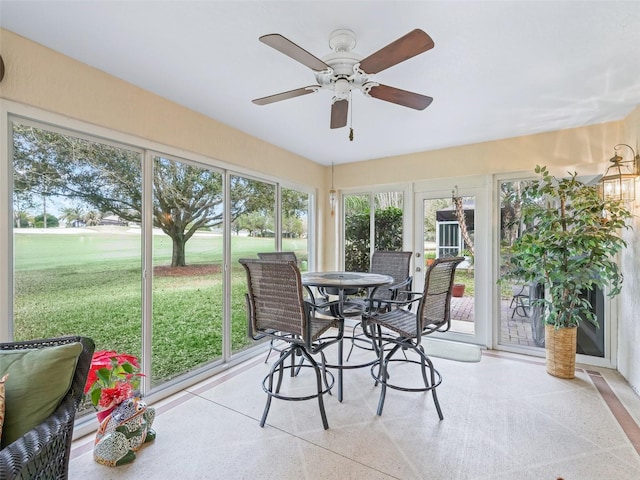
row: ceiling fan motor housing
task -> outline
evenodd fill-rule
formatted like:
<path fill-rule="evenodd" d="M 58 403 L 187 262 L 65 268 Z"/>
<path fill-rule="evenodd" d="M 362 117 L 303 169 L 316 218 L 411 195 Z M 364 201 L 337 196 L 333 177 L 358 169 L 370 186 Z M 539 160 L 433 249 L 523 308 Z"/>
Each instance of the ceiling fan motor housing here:
<path fill-rule="evenodd" d="M 323 87 L 334 91 L 334 96 L 333 101 L 349 99 L 350 93 L 352 89 L 363 89 L 363 85 L 367 83 L 369 79 L 368 75 L 357 67 L 363 57 L 352 51 L 356 44 L 356 36 L 351 30 L 341 29 L 333 32 L 330 37 L 329 44 L 334 52 L 326 56 L 322 59 L 331 69 L 315 73 L 315 77 L 318 84 Z"/>

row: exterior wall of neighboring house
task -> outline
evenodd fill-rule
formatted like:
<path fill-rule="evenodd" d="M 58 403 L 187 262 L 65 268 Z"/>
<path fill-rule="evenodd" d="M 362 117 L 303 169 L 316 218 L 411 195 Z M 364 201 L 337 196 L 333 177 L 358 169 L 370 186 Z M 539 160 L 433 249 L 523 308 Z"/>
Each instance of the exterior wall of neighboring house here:
<path fill-rule="evenodd" d="M 317 189 L 317 234 L 320 246 L 318 268 L 331 270 L 335 265 L 338 237 L 336 233 L 339 216 L 329 216 L 327 193 L 331 184 L 331 168 L 323 166 L 239 131 L 102 72 L 10 32 L 0 29 L 0 52 L 6 63 L 6 75 L 0 86 L 0 98 L 41 109 L 201 155 L 204 161 L 209 157 L 232 167 L 249 170 Z M 409 184 L 423 180 L 439 179 L 451 189 L 452 180 L 467 176 L 491 176 L 496 174 L 516 172 L 531 173 L 535 164 L 547 165 L 555 175 L 575 170 L 586 176 L 602 173 L 616 143 L 629 143 L 636 148 L 640 139 L 640 111 L 637 107 L 625 120 L 602 124 L 416 153 L 335 166 L 335 189 L 394 184 Z M 640 281 L 636 272 L 640 271 L 639 223 L 634 217 L 635 229 L 625 233 L 631 247 L 621 256 L 625 285 L 620 302 L 619 359 L 620 371 L 636 388 L 640 389 L 640 328 L 636 311 L 640 311 Z M 6 191 L 0 207 L 8 207 Z M 9 250 L 0 238 L 0 252 Z M 0 280 L 0 293 L 8 289 L 1 286 L 6 279 Z M 0 258 L 0 267 L 7 267 Z"/>

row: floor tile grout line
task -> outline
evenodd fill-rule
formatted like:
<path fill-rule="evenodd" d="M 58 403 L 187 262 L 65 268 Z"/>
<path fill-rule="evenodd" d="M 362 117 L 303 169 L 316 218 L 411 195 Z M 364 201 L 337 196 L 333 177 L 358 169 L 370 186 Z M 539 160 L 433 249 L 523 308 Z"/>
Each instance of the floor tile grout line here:
<path fill-rule="evenodd" d="M 587 373 L 605 402 L 634 448 L 640 456 L 640 427 L 633 418 L 620 400 L 604 377 L 598 371 L 587 370 Z"/>
<path fill-rule="evenodd" d="M 340 452 L 331 449 L 323 445 L 320 445 L 296 434 L 283 429 L 267 422 L 266 421 L 265 425 L 281 432 L 284 434 L 302 441 L 308 444 L 334 454 L 364 467 L 368 469 L 385 475 L 391 478 L 401 480 L 397 477 L 349 457 Z M 202 396 L 198 394 L 193 394 L 196 396 L 206 401 L 216 405 L 229 411 L 235 413 L 259 423 L 259 419 L 214 400 Z"/>

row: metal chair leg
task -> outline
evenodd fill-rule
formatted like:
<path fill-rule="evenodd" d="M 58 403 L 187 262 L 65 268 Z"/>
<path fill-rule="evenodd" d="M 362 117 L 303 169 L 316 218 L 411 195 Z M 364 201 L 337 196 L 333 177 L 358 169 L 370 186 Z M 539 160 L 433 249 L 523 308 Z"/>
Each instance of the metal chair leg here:
<path fill-rule="evenodd" d="M 332 396 L 332 392 L 330 388 L 329 387 L 328 378 L 327 376 L 326 357 L 323 351 L 321 352 L 320 352 L 322 363 L 322 371 L 325 384 L 328 391 L 327 393 Z"/>
<path fill-rule="evenodd" d="M 436 388 L 431 388 L 431 392 L 437 412 L 440 420 L 443 420 L 443 414 L 437 397 Z M 434 368 L 432 363 L 430 359 L 425 356 L 428 363 L 431 374 L 431 385 L 434 386 L 436 381 Z"/>
<path fill-rule="evenodd" d="M 271 353 L 273 350 L 273 344 L 274 340 L 272 338 L 270 341 L 270 345 L 269 350 L 265 359 L 264 363 L 266 364 L 268 361 L 270 357 Z"/>
<path fill-rule="evenodd" d="M 382 378 L 381 387 L 381 391 L 377 411 L 377 416 L 381 416 L 384 405 L 384 403 L 386 396 L 386 384 L 387 366 L 387 362 L 385 358 L 381 363 L 380 368 L 379 374 Z"/>
<path fill-rule="evenodd" d="M 279 393 L 281 387 L 284 374 L 284 368 L 285 370 L 284 364 L 285 360 L 290 356 L 295 359 L 295 347 L 281 352 L 280 358 L 276 364 L 279 368 L 278 369 L 278 380 L 276 389 L 276 393 Z"/>
<path fill-rule="evenodd" d="M 268 377 L 268 385 L 267 400 L 259 426 L 264 427 L 266 420 L 270 407 L 272 396 L 269 392 L 273 392 L 274 375 L 277 370 L 279 377 L 278 384 L 276 392 L 279 391 L 282 379 L 283 363 L 288 356 L 287 351 L 282 351 L 279 359 L 278 359 L 271 368 Z"/>
<path fill-rule="evenodd" d="M 415 349 L 421 358 L 422 371 L 423 377 L 425 383 L 425 387 L 431 391 L 435 406 L 440 420 L 443 420 L 443 414 L 440 406 L 435 387 L 430 388 L 436 384 L 435 371 L 432 363 L 430 359 L 425 353 L 421 344 L 419 347 Z M 427 365 L 430 372 L 430 384 L 427 378 L 425 368 Z"/>
<path fill-rule="evenodd" d="M 400 349 L 401 345 L 397 344 L 384 356 L 384 350 L 380 349 L 381 360 L 380 365 L 379 376 L 381 387 L 381 391 L 378 404 L 377 415 L 381 416 L 386 396 L 387 382 L 389 378 L 388 369 L 388 364 L 394 354 Z"/>
<path fill-rule="evenodd" d="M 355 331 L 357 326 L 362 324 L 359 322 L 353 327 L 352 331 L 352 335 L 351 346 L 348 354 L 346 360 L 348 363 L 351 354 L 353 350 L 355 343 L 355 338 L 356 334 Z"/>

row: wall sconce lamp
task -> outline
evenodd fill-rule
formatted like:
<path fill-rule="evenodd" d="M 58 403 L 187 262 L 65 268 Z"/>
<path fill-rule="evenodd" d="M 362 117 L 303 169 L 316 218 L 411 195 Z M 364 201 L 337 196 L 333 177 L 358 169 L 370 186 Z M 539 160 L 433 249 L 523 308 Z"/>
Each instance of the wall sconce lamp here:
<path fill-rule="evenodd" d="M 635 200 L 635 187 L 636 179 L 640 174 L 640 155 L 637 155 L 632 147 L 626 144 L 619 144 L 614 147 L 614 155 L 610 160 L 611 164 L 606 171 L 600 181 L 602 197 L 605 200 L 616 200 L 626 202 L 630 202 Z M 618 150 L 622 147 L 626 147 L 630 149 L 634 159 L 625 161 L 622 156 L 618 155 Z"/>
<path fill-rule="evenodd" d="M 332 161 L 331 168 L 331 188 L 329 191 L 329 195 L 330 213 L 332 217 L 335 215 L 336 199 L 336 191 L 334 188 L 334 165 Z"/>

